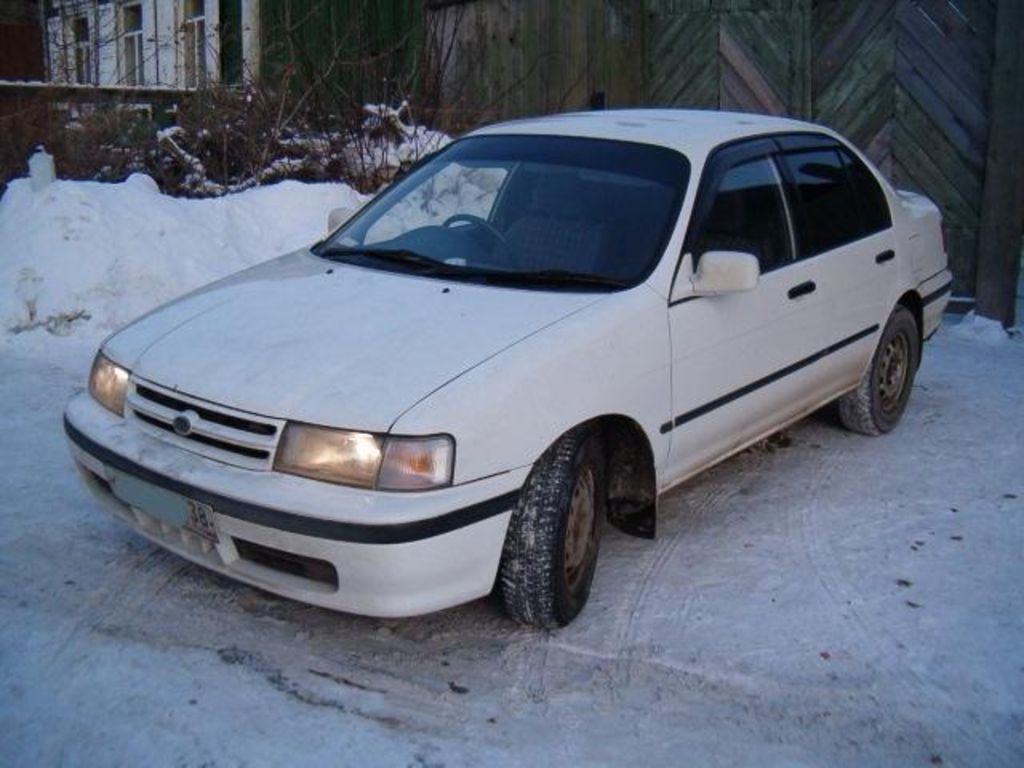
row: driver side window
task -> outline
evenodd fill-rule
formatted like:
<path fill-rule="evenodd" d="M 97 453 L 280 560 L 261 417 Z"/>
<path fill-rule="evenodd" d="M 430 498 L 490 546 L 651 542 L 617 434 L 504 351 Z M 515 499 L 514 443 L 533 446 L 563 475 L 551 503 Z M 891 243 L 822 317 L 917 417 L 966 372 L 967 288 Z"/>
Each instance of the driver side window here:
<path fill-rule="evenodd" d="M 368 229 L 362 245 L 370 245 L 390 240 L 413 230 L 428 226 L 440 226 L 457 213 L 477 216 L 485 220 L 489 218 L 500 189 L 508 173 L 508 168 L 471 166 L 451 163 L 394 205 Z"/>
<path fill-rule="evenodd" d="M 703 229 L 695 250 L 697 254 L 713 251 L 739 251 L 756 255 L 762 274 L 792 262 L 793 258 L 787 219 L 778 172 L 772 160 L 766 157 L 740 163 L 725 172 L 714 194 L 714 200 L 703 225 Z"/>

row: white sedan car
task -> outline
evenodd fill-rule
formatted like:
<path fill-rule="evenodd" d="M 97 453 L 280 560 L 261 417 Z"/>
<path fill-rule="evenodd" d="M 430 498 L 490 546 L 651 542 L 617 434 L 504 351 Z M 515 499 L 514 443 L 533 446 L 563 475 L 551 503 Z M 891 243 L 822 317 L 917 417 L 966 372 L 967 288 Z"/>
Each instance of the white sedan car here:
<path fill-rule="evenodd" d="M 905 409 L 924 341 L 936 330 L 951 290 L 938 210 L 925 197 L 894 190 L 854 147 L 826 128 L 784 119 L 712 112 L 649 110 L 562 115 L 486 127 L 456 141 L 397 181 L 320 242 L 203 288 L 144 316 L 103 342 L 87 390 L 68 404 L 64 426 L 83 478 L 108 510 L 153 541 L 197 563 L 275 593 L 334 609 L 378 616 L 407 616 L 440 609 L 498 591 L 510 615 L 524 623 L 554 627 L 572 621 L 587 601 L 605 522 L 637 535 L 654 536 L 658 496 L 674 485 L 835 399 L 846 426 L 869 435 L 891 431 Z"/>

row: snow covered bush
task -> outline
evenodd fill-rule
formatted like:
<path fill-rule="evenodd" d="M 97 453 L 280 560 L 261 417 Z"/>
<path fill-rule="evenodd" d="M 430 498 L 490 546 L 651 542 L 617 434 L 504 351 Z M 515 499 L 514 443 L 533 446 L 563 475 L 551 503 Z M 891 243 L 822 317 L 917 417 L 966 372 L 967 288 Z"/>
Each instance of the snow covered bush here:
<path fill-rule="evenodd" d="M 40 102 L 31 106 L 32 117 L 0 137 L 0 194 L 11 179 L 24 175 L 29 154 L 40 144 L 55 156 L 59 178 L 94 181 L 122 181 L 133 173 L 144 173 L 154 179 L 162 191 L 174 196 L 205 197 L 220 195 L 286 179 L 309 181 L 343 181 L 364 192 L 374 191 L 403 168 L 448 142 L 447 135 L 414 124 L 410 103 L 324 106 L 324 99 L 306 99 L 283 83 L 278 87 L 254 86 L 244 90 L 214 86 L 184 95 L 173 107 L 174 125 L 160 128 L 153 116 L 161 111 L 127 103 L 99 105 L 81 104 L 58 106 Z"/>
<path fill-rule="evenodd" d="M 19 111 L 0 120 L 0 195 L 10 181 L 27 173 L 27 160 L 37 147 L 44 146 L 55 158 L 59 174 L 63 178 L 98 181 L 120 181 L 134 172 L 148 170 L 147 159 L 156 148 L 156 128 L 149 111 L 130 104 L 100 106 L 88 104 L 62 103 L 52 104 L 41 96 L 19 103 Z"/>

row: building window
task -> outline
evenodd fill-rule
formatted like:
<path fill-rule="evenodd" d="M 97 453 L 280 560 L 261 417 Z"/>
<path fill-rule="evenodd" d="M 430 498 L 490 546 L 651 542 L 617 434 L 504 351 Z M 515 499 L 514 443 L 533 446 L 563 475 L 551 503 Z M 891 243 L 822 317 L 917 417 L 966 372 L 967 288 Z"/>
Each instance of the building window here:
<path fill-rule="evenodd" d="M 184 31 L 185 83 L 186 87 L 201 87 L 205 85 L 207 79 L 205 41 L 206 37 L 205 30 L 204 0 L 184 0 Z"/>
<path fill-rule="evenodd" d="M 87 17 L 79 16 L 72 19 L 72 28 L 74 44 L 74 61 L 75 83 L 88 84 L 93 82 L 92 59 L 92 44 L 90 38 L 89 22 Z"/>
<path fill-rule="evenodd" d="M 128 85 L 144 85 L 144 70 L 142 20 L 142 9 L 140 3 L 123 7 L 122 12 L 123 47 L 124 57 L 124 83 Z"/>

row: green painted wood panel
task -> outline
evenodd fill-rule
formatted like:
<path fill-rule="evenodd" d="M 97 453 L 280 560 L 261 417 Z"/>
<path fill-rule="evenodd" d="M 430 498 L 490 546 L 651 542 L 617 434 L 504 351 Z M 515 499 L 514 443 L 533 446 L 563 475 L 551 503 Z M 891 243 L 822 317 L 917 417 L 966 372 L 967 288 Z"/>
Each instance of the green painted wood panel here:
<path fill-rule="evenodd" d="M 608 106 L 630 106 L 643 102 L 644 20 L 640 0 L 564 0 L 555 3 L 538 0 L 480 0 L 476 2 L 440 5 L 428 11 L 427 27 L 443 29 L 449 39 L 451 54 L 445 62 L 445 116 L 456 124 L 587 108 L 594 93 L 603 93 Z"/>
<path fill-rule="evenodd" d="M 393 99 L 399 91 L 413 89 L 423 30 L 423 3 L 418 0 L 276 0 L 260 4 L 261 76 L 271 82 L 288 79 L 293 88 L 302 89 L 319 80 L 326 80 L 358 101 L 379 101 Z"/>
<path fill-rule="evenodd" d="M 806 117 L 835 128 L 863 149 L 896 184 L 921 191 L 937 202 L 951 228 L 950 256 L 956 275 L 956 293 L 971 296 L 976 275 L 977 233 L 982 218 L 990 126 L 990 95 L 997 25 L 994 0 L 553 0 L 478 0 L 451 4 L 427 13 L 468 18 L 458 36 L 459 80 L 459 109 L 482 120 L 584 108 L 595 91 L 604 91 L 608 106 L 644 105 L 735 109 Z"/>

